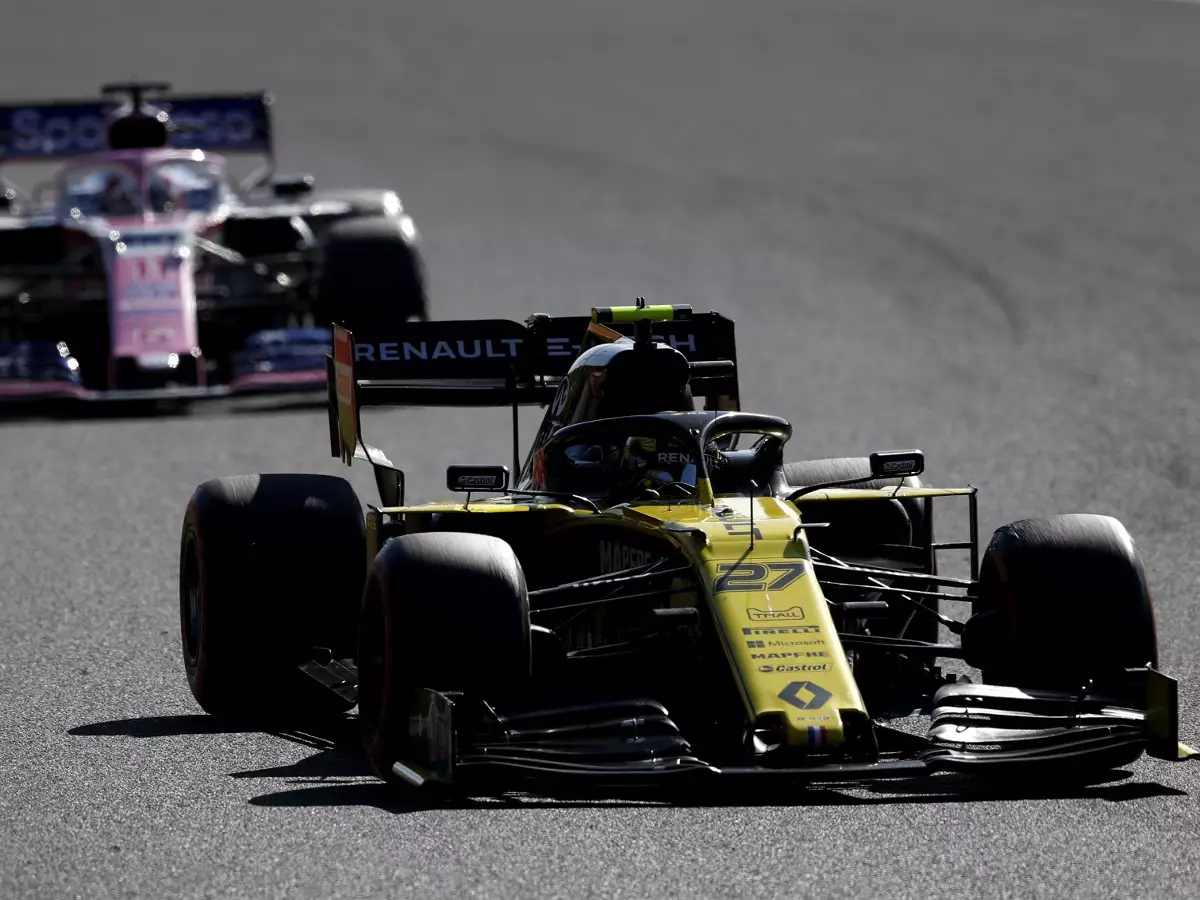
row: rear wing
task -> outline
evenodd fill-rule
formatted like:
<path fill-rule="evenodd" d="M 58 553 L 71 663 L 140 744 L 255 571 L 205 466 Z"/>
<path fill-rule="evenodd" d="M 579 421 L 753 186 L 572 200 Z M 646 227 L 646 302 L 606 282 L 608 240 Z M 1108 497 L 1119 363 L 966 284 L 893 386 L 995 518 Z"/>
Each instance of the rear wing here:
<path fill-rule="evenodd" d="M 116 100 L 58 100 L 0 106 L 0 163 L 54 161 L 108 150 L 107 135 L 112 115 L 126 105 Z M 259 153 L 273 156 L 273 140 L 270 110 L 272 96 L 267 90 L 233 94 L 155 95 L 148 100 L 149 104 L 166 112 L 173 127 L 171 145 L 224 153 Z"/>
<path fill-rule="evenodd" d="M 360 409 L 373 406 L 513 407 L 515 444 L 518 406 L 548 405 L 578 354 L 591 345 L 633 335 L 648 322 L 652 339 L 679 349 L 692 365 L 692 395 L 705 398 L 706 409 L 740 410 L 734 322 L 716 312 L 694 313 L 686 306 L 593 308 L 592 316 L 551 317 L 540 313 L 522 323 L 501 319 L 410 322 L 360 327 L 356 332 L 334 325 L 334 353 L 327 361 L 331 453 L 349 465 L 354 456 L 390 465 L 378 450 L 361 442 Z"/>

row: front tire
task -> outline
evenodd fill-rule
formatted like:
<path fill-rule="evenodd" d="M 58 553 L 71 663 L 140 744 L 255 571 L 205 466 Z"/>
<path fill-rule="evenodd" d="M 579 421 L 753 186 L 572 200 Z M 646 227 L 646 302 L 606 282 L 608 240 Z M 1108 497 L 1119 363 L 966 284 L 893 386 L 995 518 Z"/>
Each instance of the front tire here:
<path fill-rule="evenodd" d="M 1078 514 L 1024 519 L 1003 526 L 994 533 L 980 562 L 978 611 L 970 620 L 962 640 L 968 663 L 984 671 L 985 682 L 1023 687 L 1079 687 L 1089 679 L 1101 681 L 1118 676 L 1123 669 L 1158 665 L 1158 642 L 1154 607 L 1142 560 L 1128 531 L 1117 519 L 1100 515 Z"/>
<path fill-rule="evenodd" d="M 407 757 L 409 711 L 416 690 L 461 691 L 491 700 L 519 693 L 530 680 L 532 660 L 528 594 L 524 573 L 510 545 L 496 537 L 464 533 L 436 532 L 401 536 L 388 541 L 376 557 L 365 587 L 359 637 L 359 713 L 365 749 L 378 776 L 396 783 L 391 764 Z"/>

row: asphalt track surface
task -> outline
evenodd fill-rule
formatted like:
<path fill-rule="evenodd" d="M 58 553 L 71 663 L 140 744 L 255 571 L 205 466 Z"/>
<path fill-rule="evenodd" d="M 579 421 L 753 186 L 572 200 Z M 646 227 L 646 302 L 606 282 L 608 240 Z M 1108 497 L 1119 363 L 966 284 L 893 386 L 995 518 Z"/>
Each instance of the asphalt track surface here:
<path fill-rule="evenodd" d="M 1160 2 L 705 2 L 447 1 L 427 4 L 210 3 L 186 10 L 127 0 L 107 5 L 24 4 L 8 24 L 0 80 L 5 97 L 85 95 L 114 77 L 170 78 L 180 89 L 274 88 L 282 169 L 311 169 L 324 184 L 397 186 L 425 234 L 434 308 L 444 318 L 577 312 L 642 296 L 726 311 L 740 326 L 746 406 L 794 419 L 793 458 L 923 446 L 935 482 L 982 486 L 983 532 L 1019 516 L 1084 510 L 1120 516 L 1141 545 L 1157 600 L 1164 667 L 1181 679 L 1185 740 L 1200 741 L 1200 454 L 1200 115 L 1200 8 Z M 221 407 L 185 418 L 11 423 L 0 428 L 0 897 L 190 897 L 1061 897 L 1192 896 L 1200 875 L 1200 765 L 1139 762 L 1119 782 L 1055 796 L 963 791 L 813 793 L 764 805 L 674 808 L 621 804 L 528 803 L 420 811 L 398 805 L 370 781 L 355 754 L 260 733 L 222 734 L 192 703 L 179 661 L 175 579 L 180 518 L 193 485 L 214 474 L 271 470 L 332 472 L 321 411 L 240 414 Z M 368 437 L 404 464 L 419 499 L 437 494 L 445 461 L 506 461 L 506 415 L 396 410 L 367 418 Z M 360 463 L 349 476 L 370 497 L 369 474 Z"/>

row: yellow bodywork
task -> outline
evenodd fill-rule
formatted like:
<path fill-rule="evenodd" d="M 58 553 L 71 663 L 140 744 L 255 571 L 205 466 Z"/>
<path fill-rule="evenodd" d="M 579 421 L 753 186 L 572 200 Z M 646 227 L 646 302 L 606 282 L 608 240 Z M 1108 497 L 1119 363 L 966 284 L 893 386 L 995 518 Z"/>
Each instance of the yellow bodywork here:
<path fill-rule="evenodd" d="M 536 512 L 553 513 L 543 527 L 582 527 L 585 519 L 654 534 L 672 541 L 690 561 L 699 576 L 750 722 L 782 721 L 786 744 L 815 751 L 836 750 L 846 741 L 846 713 L 861 719 L 868 715 L 808 555 L 799 508 L 828 499 L 947 496 L 970 493 L 972 489 L 905 488 L 880 490 L 842 489 L 814 492 L 794 504 L 769 497 L 714 497 L 704 481 L 696 491 L 701 502 L 623 505 L 597 513 L 558 503 L 522 503 L 506 501 L 440 502 L 380 510 L 382 514 L 410 516 L 435 513 L 512 514 Z M 373 555 L 378 548 L 373 536 L 368 538 L 368 553 Z"/>
<path fill-rule="evenodd" d="M 794 532 L 802 522 L 794 506 L 771 498 L 722 498 L 713 506 L 643 506 L 626 510 L 626 515 L 667 525 L 703 579 L 720 637 L 751 723 L 775 716 L 783 721 L 786 744 L 817 750 L 834 749 L 844 742 L 843 713 L 850 710 L 865 716 L 867 712 L 841 645 L 826 601 L 814 575 L 805 542 Z M 690 536 L 680 526 L 695 529 Z"/>

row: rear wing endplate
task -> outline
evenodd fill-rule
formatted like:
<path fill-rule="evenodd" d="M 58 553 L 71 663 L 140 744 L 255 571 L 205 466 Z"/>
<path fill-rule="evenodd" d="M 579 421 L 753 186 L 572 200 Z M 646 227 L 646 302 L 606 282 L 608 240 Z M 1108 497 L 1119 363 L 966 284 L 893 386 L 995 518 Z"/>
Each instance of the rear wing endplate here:
<path fill-rule="evenodd" d="M 361 439 L 361 430 L 352 358 L 352 334 L 339 326 L 334 329 L 333 355 L 326 358 L 326 375 L 331 453 L 349 467 L 354 458 L 364 459 L 372 465 L 379 493 L 384 506 L 396 507 L 402 504 L 404 495 L 404 474 L 379 449 L 366 444 Z"/>

